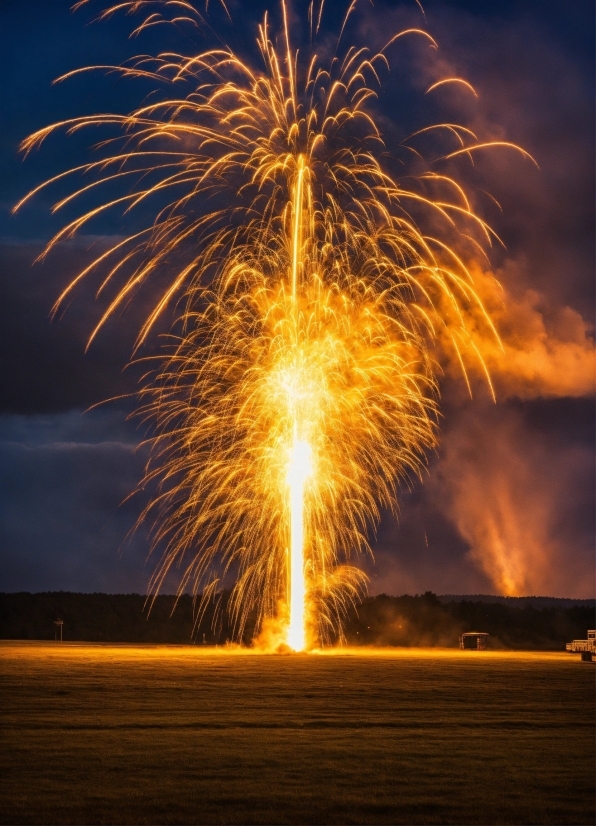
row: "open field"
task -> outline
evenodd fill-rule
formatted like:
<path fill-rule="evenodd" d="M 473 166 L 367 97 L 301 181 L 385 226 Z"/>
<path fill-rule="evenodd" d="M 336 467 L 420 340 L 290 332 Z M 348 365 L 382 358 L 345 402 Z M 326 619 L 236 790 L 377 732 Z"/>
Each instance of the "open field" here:
<path fill-rule="evenodd" d="M 39 643 L 1 643 L 0 648 L 2 736 L 0 755 L 0 816 L 3 823 L 568 823 L 594 823 L 594 667 L 566 654 L 399 649 L 383 654 L 262 656 L 185 647 L 90 645 Z"/>

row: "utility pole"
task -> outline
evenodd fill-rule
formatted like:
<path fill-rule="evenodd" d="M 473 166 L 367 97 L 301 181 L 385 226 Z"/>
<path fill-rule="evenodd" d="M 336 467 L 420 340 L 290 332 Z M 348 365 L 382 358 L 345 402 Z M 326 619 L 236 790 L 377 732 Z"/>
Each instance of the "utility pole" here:
<path fill-rule="evenodd" d="M 62 619 L 58 619 L 54 621 L 55 629 L 55 642 L 57 639 L 58 627 L 60 631 L 60 642 L 62 642 L 62 632 L 63 624 L 64 624 Z"/>

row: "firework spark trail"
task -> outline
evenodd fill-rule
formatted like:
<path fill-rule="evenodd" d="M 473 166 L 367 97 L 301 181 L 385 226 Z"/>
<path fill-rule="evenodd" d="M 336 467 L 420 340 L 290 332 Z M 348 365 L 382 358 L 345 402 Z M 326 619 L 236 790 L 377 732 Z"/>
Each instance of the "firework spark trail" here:
<path fill-rule="evenodd" d="M 332 637 L 343 611 L 364 588 L 365 576 L 348 561 L 368 549 L 367 535 L 379 520 L 379 507 L 397 507 L 397 484 L 423 469 L 425 452 L 436 444 L 437 384 L 430 348 L 447 340 L 462 364 L 469 354 L 484 362 L 470 332 L 483 328 L 498 339 L 465 263 L 497 236 L 473 210 L 464 189 L 455 179 L 433 169 L 397 182 L 382 168 L 377 154 L 384 147 L 370 109 L 381 68 L 389 66 L 386 51 L 406 34 L 436 47 L 431 35 L 417 28 L 397 33 L 377 54 L 351 45 L 325 66 L 315 51 L 305 61 L 291 45 L 286 6 L 282 1 L 281 47 L 275 44 L 266 14 L 257 37 L 263 68 L 253 69 L 225 46 L 189 56 L 168 53 L 107 69 L 175 91 L 126 115 L 106 114 L 76 118 L 41 129 L 22 143 L 27 153 L 57 129 L 117 128 L 120 132 L 99 144 L 101 158 L 62 173 L 36 188 L 19 205 L 48 185 L 85 174 L 86 182 L 56 204 L 55 210 L 97 194 L 99 202 L 55 234 L 44 254 L 110 209 L 134 210 L 155 202 L 152 222 L 117 242 L 82 271 L 58 298 L 58 308 L 82 280 L 96 277 L 108 304 L 89 341 L 136 292 L 167 271 L 168 287 L 158 295 L 137 339 L 139 347 L 168 308 L 182 299 L 184 310 L 174 345 L 160 354 L 141 392 L 141 414 L 154 426 L 153 453 L 143 484 L 159 486 L 143 518 L 156 513 L 154 543 L 166 549 L 150 585 L 156 592 L 173 566 L 181 566 L 180 591 L 191 588 L 206 600 L 214 597 L 227 575 L 236 578 L 231 602 L 239 633 L 254 611 L 258 627 L 287 601 L 290 642 L 296 648 Z M 192 5 L 166 1 L 162 3 L 127 2 L 101 13 L 151 11 L 135 33 L 166 19 L 203 26 L 206 21 Z M 490 146 L 515 147 L 509 143 L 481 141 L 465 126 L 439 123 L 412 135 L 410 146 L 423 134 L 439 130 L 451 144 L 442 159 L 469 158 Z M 124 194 L 107 202 L 98 197 L 103 186 L 122 185 Z M 308 7 L 311 30 L 319 31 L 323 3 Z M 419 228 L 421 211 L 427 211 L 429 232 Z M 217 207 L 207 212 L 208 197 Z"/>

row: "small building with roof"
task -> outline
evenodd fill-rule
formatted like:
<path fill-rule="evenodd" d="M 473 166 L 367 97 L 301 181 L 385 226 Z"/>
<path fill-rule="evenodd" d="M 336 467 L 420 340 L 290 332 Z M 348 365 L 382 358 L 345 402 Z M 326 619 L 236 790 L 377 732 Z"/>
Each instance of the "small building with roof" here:
<path fill-rule="evenodd" d="M 489 634 L 485 632 L 479 632 L 474 631 L 463 633 L 459 638 L 459 647 L 463 650 L 486 650 Z"/>

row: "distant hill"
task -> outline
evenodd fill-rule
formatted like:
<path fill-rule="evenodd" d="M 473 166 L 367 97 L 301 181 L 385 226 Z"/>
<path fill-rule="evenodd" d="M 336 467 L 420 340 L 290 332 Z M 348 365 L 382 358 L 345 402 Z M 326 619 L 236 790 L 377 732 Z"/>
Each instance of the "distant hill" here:
<path fill-rule="evenodd" d="M 382 595 L 368 598 L 351 610 L 344 625 L 344 641 L 351 645 L 428 646 L 457 646 L 459 635 L 466 631 L 482 631 L 490 633 L 490 647 L 533 650 L 563 650 L 566 642 L 575 638 L 585 638 L 587 629 L 596 627 L 594 600 L 568 600 L 545 597 L 502 598 L 483 595 L 440 595 L 429 592 L 422 595 L 397 597 Z M 24 593 L 0 593 L 0 639 L 54 640 L 56 619 L 63 620 L 63 638 L 67 641 L 185 644 L 223 644 L 235 636 L 228 610 L 229 592 L 222 592 L 215 603 L 210 603 L 202 616 L 197 613 L 198 605 L 190 596 L 159 595 L 152 603 L 140 594 L 87 594 L 66 592 Z M 254 620 L 248 622 L 243 642 L 249 644 L 254 631 Z"/>
<path fill-rule="evenodd" d="M 480 594 L 463 595 L 445 594 L 437 597 L 441 603 L 469 601 L 470 602 L 497 603 L 509 605 L 513 607 L 523 607 L 530 605 L 536 608 L 546 608 L 550 607 L 559 608 L 569 608 L 575 606 L 592 607 L 596 607 L 596 599 L 583 599 L 561 598 L 545 596 L 526 596 L 518 597 Z"/>

